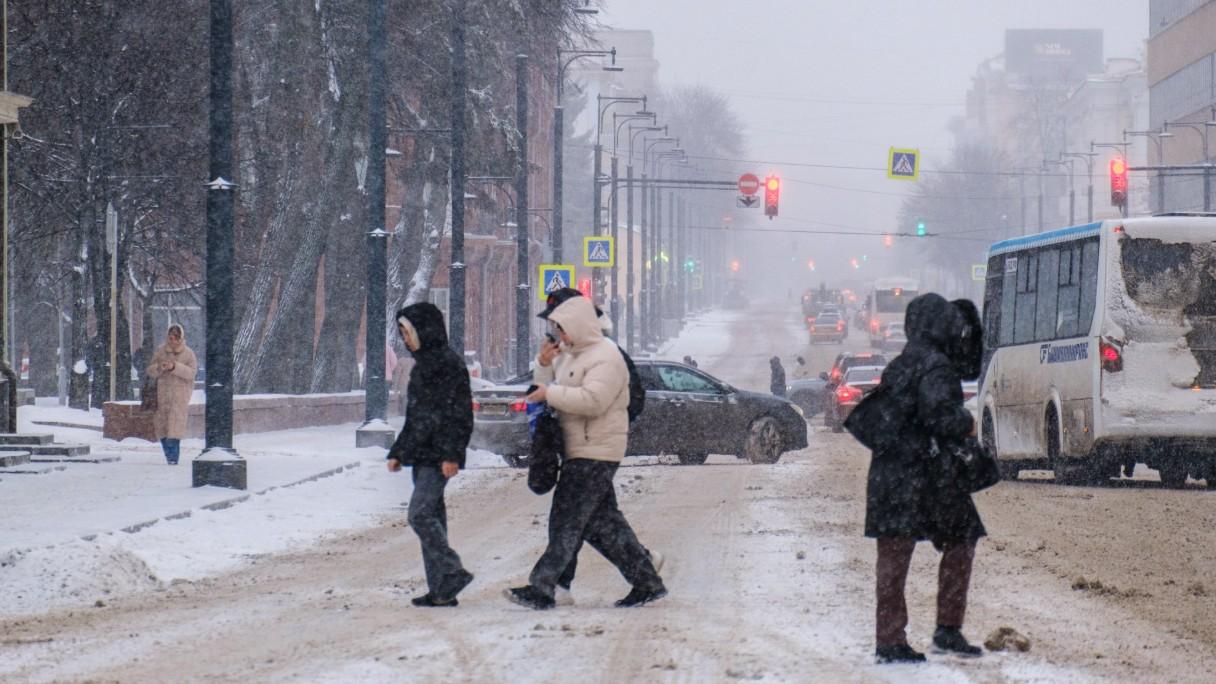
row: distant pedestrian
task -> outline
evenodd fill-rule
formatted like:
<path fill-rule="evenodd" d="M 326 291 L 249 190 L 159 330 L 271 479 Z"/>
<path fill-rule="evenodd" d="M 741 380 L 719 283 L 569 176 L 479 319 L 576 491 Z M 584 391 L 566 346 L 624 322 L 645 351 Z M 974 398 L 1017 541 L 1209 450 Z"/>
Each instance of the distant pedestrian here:
<path fill-rule="evenodd" d="M 803 356 L 796 356 L 796 365 L 793 371 L 793 380 L 802 380 L 812 378 L 812 372 L 810 367 Z"/>
<path fill-rule="evenodd" d="M 147 372 L 147 376 L 155 380 L 156 406 L 154 425 L 156 436 L 162 446 L 168 465 L 177 465 L 180 457 L 180 443 L 188 434 L 188 410 L 198 369 L 196 354 L 185 344 L 184 328 L 179 324 L 171 324 L 167 331 L 166 342 L 155 351 Z"/>
<path fill-rule="evenodd" d="M 686 355 L 683 360 L 684 364 L 692 368 L 698 368 L 697 362 L 690 355 Z"/>
<path fill-rule="evenodd" d="M 775 396 L 782 397 L 786 397 L 786 374 L 778 356 L 773 356 L 770 360 L 771 379 L 770 383 L 771 393 Z"/>
<path fill-rule="evenodd" d="M 403 466 L 411 466 L 414 487 L 408 509 L 408 521 L 420 540 L 428 592 L 411 600 L 419 607 L 453 607 L 458 605 L 457 596 L 475 577 L 462 567 L 461 559 L 449 545 L 444 493 L 447 482 L 464 467 L 473 425 L 470 378 L 462 358 L 450 348 L 442 312 L 429 302 L 406 306 L 397 313 L 398 330 L 416 362 L 410 373 L 404 428 L 387 454 L 388 470 L 396 473 Z"/>
<path fill-rule="evenodd" d="M 547 402 L 559 415 L 566 451 L 551 505 L 547 548 L 533 568 L 527 585 L 506 590 L 510 601 L 535 609 L 554 608 L 556 587 L 584 540 L 602 554 L 619 570 L 633 588 L 627 596 L 616 603 L 618 607 L 640 606 L 663 597 L 668 593 L 657 570 L 618 506 L 613 478 L 625 454 L 629 427 L 629 371 L 616 345 L 604 337 L 594 304 L 584 297 L 570 297 L 547 314 L 562 345 L 546 344 L 538 358 L 537 389 L 526 398 L 529 403 Z M 543 383 L 545 375 L 553 382 Z"/>
<path fill-rule="evenodd" d="M 939 460 L 947 447 L 975 435 L 975 421 L 964 405 L 960 381 L 979 377 L 983 333 L 978 313 L 969 302 L 952 303 L 933 293 L 915 298 L 907 308 L 905 324 L 908 342 L 902 354 L 891 362 L 882 375 L 882 384 L 889 388 L 889 405 L 901 409 L 905 426 L 891 447 L 873 454 L 868 477 L 865 535 L 877 539 L 876 590 L 876 657 L 880 663 L 924 661 L 924 656 L 908 645 L 905 630 L 908 620 L 904 592 L 909 566 L 917 541 L 930 540 L 941 553 L 937 606 L 937 626 L 932 640 L 936 651 L 976 657 L 983 651 L 967 642 L 961 632 L 977 540 L 986 533 L 969 491 L 949 481 Z"/>

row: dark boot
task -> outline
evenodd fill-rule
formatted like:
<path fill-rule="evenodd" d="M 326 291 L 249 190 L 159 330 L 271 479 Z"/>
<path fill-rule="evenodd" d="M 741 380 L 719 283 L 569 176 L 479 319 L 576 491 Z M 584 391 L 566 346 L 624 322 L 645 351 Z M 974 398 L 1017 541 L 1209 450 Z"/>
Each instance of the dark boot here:
<path fill-rule="evenodd" d="M 876 648 L 875 655 L 877 664 L 904 664 L 925 662 L 926 658 L 924 654 L 916 651 L 906 644 L 900 644 L 891 646 L 880 646 Z"/>
<path fill-rule="evenodd" d="M 512 602 L 522 606 L 536 610 L 546 610 L 554 608 L 555 604 L 555 599 L 547 596 L 532 586 L 528 585 L 522 587 L 510 588 L 504 592 L 505 597 Z"/>
<path fill-rule="evenodd" d="M 462 569 L 457 574 L 444 584 L 442 591 L 445 598 L 454 600 L 457 595 L 473 581 L 474 575 Z"/>
<path fill-rule="evenodd" d="M 629 594 L 624 598 L 614 603 L 618 607 L 639 607 L 651 602 L 664 598 L 668 593 L 664 586 L 660 585 L 657 589 L 645 589 L 633 588 Z"/>
<path fill-rule="evenodd" d="M 980 647 L 970 644 L 962 634 L 960 628 L 943 626 L 938 625 L 933 638 L 934 650 L 940 653 L 950 653 L 971 658 L 982 656 L 983 651 Z"/>
<path fill-rule="evenodd" d="M 427 594 L 411 599 L 411 603 L 416 607 L 456 607 L 459 605 L 457 600 L 453 598 L 446 600 L 437 599 L 434 595 L 428 592 Z"/>

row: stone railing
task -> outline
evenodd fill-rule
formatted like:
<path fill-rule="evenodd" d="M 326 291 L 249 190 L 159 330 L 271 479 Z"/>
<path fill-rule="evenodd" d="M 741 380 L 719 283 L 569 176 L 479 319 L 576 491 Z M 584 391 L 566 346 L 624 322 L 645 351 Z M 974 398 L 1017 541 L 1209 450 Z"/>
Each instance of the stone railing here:
<path fill-rule="evenodd" d="M 295 395 L 239 395 L 234 397 L 233 420 L 233 432 L 237 434 L 263 432 L 329 425 L 338 425 L 363 422 L 365 415 L 364 393 L 360 392 L 337 394 Z M 104 437 L 120 441 L 129 437 L 155 441 L 153 413 L 143 411 L 137 401 L 108 402 L 103 405 Z M 188 410 L 187 438 L 200 438 L 204 436 L 204 403 L 192 400 Z M 400 415 L 398 397 L 390 396 L 388 410 L 389 417 Z"/>

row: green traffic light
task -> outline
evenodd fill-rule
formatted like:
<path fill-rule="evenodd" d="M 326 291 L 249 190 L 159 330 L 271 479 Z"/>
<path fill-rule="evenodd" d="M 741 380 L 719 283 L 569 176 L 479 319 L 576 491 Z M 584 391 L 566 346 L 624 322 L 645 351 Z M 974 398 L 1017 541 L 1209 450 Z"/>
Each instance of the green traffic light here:
<path fill-rule="evenodd" d="M 926 236 L 926 228 L 924 220 L 918 220 L 917 224 L 916 231 L 917 236 Z"/>

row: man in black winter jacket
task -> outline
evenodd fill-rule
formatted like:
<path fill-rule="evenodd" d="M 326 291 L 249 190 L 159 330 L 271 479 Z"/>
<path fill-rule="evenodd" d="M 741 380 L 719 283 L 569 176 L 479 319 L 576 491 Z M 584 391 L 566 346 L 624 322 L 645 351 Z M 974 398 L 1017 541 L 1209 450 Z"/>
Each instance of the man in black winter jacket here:
<path fill-rule="evenodd" d="M 458 555 L 449 547 L 444 492 L 447 482 L 464 467 L 466 451 L 473 429 L 472 404 L 469 374 L 462 359 L 450 348 L 442 313 L 433 304 L 421 303 L 402 308 L 397 314 L 398 328 L 416 363 L 410 374 L 405 426 L 387 455 L 389 472 L 398 472 L 402 466 L 412 466 L 414 488 L 408 510 L 408 521 L 420 539 L 428 589 L 427 593 L 411 600 L 418 607 L 445 607 L 458 605 L 456 595 L 473 580 L 473 575 L 465 570 Z"/>

